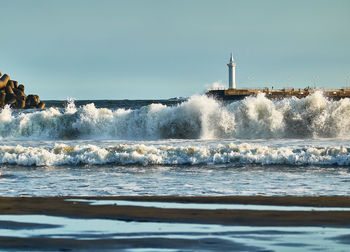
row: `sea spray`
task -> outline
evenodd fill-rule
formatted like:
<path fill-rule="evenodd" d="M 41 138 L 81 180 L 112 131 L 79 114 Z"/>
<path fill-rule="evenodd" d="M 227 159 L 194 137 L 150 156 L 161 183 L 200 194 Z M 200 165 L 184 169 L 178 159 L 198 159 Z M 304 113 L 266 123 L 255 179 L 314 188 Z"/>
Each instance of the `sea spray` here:
<path fill-rule="evenodd" d="M 78 107 L 70 99 L 64 109 L 50 108 L 43 110 L 15 111 L 8 107 L 3 108 L 0 112 L 0 138 L 4 140 L 41 140 L 100 139 L 123 140 L 192 139 L 246 139 L 263 138 L 267 139 L 296 138 L 349 138 L 350 128 L 350 100 L 346 98 L 338 101 L 329 100 L 323 96 L 321 92 L 317 92 L 303 99 L 291 98 L 279 100 L 269 100 L 262 94 L 239 101 L 224 103 L 205 96 L 194 95 L 188 100 L 177 105 L 171 106 L 155 103 L 135 109 L 117 108 L 113 109 L 103 108 L 96 108 L 93 103 Z"/>

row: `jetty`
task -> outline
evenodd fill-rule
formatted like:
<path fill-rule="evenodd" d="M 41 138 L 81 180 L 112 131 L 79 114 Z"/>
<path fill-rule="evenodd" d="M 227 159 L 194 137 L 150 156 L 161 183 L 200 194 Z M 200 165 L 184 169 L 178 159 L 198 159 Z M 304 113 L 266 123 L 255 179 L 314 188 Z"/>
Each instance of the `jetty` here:
<path fill-rule="evenodd" d="M 304 98 L 316 92 L 317 91 L 321 91 L 325 97 L 329 98 L 333 100 L 339 100 L 345 98 L 350 98 L 350 89 L 314 89 L 310 88 L 300 89 L 270 89 L 266 88 L 264 89 L 211 89 L 207 90 L 206 95 L 222 100 L 241 100 L 247 97 L 252 96 L 256 96 L 260 93 L 264 93 L 267 98 L 272 99 L 281 99 L 294 97 L 299 98 Z"/>
<path fill-rule="evenodd" d="M 281 99 L 294 97 L 299 98 L 304 98 L 318 91 L 322 92 L 325 97 L 335 100 L 339 100 L 345 98 L 350 98 L 350 88 L 334 89 L 325 89 L 313 88 L 307 87 L 303 89 L 298 88 L 298 89 L 291 88 L 275 89 L 264 88 L 260 89 L 237 89 L 235 79 L 235 69 L 236 65 L 233 58 L 232 54 L 231 54 L 229 63 L 227 64 L 229 71 L 229 88 L 211 88 L 206 91 L 206 95 L 217 99 L 224 100 L 241 100 L 247 97 L 252 96 L 256 96 L 260 93 L 265 94 L 266 97 L 270 99 Z"/>

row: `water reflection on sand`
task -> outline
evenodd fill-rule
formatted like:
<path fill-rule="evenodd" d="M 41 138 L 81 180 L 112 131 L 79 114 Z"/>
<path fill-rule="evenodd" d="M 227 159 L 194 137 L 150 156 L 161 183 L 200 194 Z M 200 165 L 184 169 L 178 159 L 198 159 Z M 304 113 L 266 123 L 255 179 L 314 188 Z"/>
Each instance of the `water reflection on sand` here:
<path fill-rule="evenodd" d="M 240 226 L 228 226 L 212 224 L 202 224 L 147 222 L 124 221 L 101 219 L 82 219 L 40 215 L 0 215 L 0 232 L 3 236 L 20 239 L 35 238 L 39 240 L 63 239 L 62 241 L 70 239 L 86 243 L 98 240 L 106 240 L 113 241 L 108 248 L 121 248 L 119 244 L 125 244 L 121 247 L 130 250 L 147 249 L 175 249 L 190 250 L 195 249 L 212 250 L 233 249 L 254 251 L 265 250 L 277 250 L 292 251 L 299 247 L 304 250 L 324 250 L 341 251 L 346 248 L 346 242 L 343 238 L 350 233 L 349 228 L 315 227 L 262 227 Z"/>
<path fill-rule="evenodd" d="M 91 205 L 104 205 L 127 206 L 154 207 L 158 208 L 177 209 L 190 209 L 217 210 L 222 209 L 239 210 L 243 210 L 284 211 L 350 211 L 350 207 L 319 207 L 311 206 L 313 207 L 303 206 L 289 206 L 267 205 L 245 204 L 225 204 L 221 203 L 217 204 L 211 203 L 190 203 L 168 202 L 145 201 L 117 200 L 99 200 L 77 199 L 67 199 L 67 201 L 79 202 L 83 202 L 88 203 Z"/>

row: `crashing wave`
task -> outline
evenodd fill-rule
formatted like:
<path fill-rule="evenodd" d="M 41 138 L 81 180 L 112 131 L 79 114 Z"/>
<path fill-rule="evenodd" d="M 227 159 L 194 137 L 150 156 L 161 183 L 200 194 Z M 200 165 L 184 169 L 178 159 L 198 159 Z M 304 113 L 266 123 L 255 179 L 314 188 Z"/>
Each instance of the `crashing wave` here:
<path fill-rule="evenodd" d="M 168 106 L 160 104 L 152 104 L 135 110 L 127 109 L 118 109 L 96 108 L 93 103 L 79 107 L 70 102 L 65 109 L 50 108 L 45 110 L 24 112 L 18 112 L 6 107 L 0 111 L 0 139 L 41 139 L 45 140 L 66 139 L 132 139 L 136 140 L 149 139 L 209 139 L 232 138 L 305 138 L 321 137 L 326 138 L 348 137 L 350 132 L 350 99 L 346 98 L 339 101 L 331 101 L 324 97 L 321 92 L 317 92 L 303 99 L 291 98 L 280 100 L 269 100 L 263 94 L 256 97 L 249 97 L 244 100 L 226 104 L 204 96 L 194 96 L 178 105 L 174 106 Z"/>
<path fill-rule="evenodd" d="M 238 144 L 230 143 L 228 144 L 219 144 L 215 146 L 189 146 L 149 145 L 139 144 L 133 145 L 123 144 L 105 147 L 93 145 L 77 145 L 57 144 L 51 147 L 27 147 L 19 145 L 15 146 L 0 146 L 0 164 L 9 164 L 26 166 L 95 165 L 113 164 L 114 165 L 209 165 L 226 164 L 231 166 L 252 165 L 250 164 L 266 165 L 350 165 L 350 148 L 344 147 L 328 147 L 310 146 L 302 147 L 298 146 L 290 147 L 276 147 L 247 144 Z"/>

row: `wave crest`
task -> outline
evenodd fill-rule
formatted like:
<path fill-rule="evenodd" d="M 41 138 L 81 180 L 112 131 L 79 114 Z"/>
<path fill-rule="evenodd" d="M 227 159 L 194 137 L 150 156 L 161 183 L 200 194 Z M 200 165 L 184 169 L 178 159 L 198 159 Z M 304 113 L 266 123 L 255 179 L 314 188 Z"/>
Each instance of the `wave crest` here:
<path fill-rule="evenodd" d="M 303 99 L 291 98 L 280 100 L 270 100 L 261 94 L 256 97 L 249 97 L 244 100 L 225 104 L 204 96 L 193 96 L 188 100 L 176 106 L 168 106 L 160 104 L 152 104 L 135 110 L 127 109 L 118 109 L 96 108 L 93 103 L 77 108 L 72 101 L 63 109 L 50 108 L 45 110 L 35 110 L 18 112 L 6 107 L 0 111 L 0 137 L 4 139 L 122 139 L 168 139 L 172 138 L 189 139 L 247 138 L 302 138 L 325 137 L 347 137 L 350 132 L 350 102 L 348 98 L 337 101 L 331 101 L 324 97 L 320 91 Z"/>
<path fill-rule="evenodd" d="M 298 146 L 290 147 L 276 147 L 247 144 L 237 144 L 231 143 L 225 145 L 219 144 L 215 146 L 176 146 L 162 145 L 158 146 L 141 144 L 135 145 L 124 144 L 106 147 L 97 146 L 92 144 L 86 145 L 77 145 L 57 144 L 51 147 L 0 146 L 0 164 L 12 164 L 25 166 L 74 165 L 102 165 L 107 164 L 122 165 L 212 165 L 223 164 L 233 166 L 249 165 L 253 164 L 262 165 L 350 165 L 350 148 L 342 147 L 326 147 L 312 146 L 302 147 Z"/>

